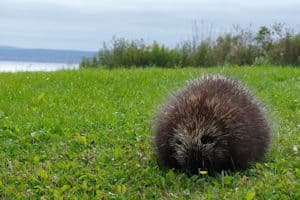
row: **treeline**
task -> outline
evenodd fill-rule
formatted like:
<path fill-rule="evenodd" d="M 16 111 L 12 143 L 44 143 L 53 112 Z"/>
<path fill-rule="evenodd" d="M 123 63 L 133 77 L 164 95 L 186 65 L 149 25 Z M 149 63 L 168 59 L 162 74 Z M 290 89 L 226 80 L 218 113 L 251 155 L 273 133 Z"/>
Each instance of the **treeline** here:
<path fill-rule="evenodd" d="M 263 65 L 267 64 L 280 65 L 300 65 L 300 33 L 296 33 L 286 28 L 281 24 L 276 24 L 269 27 L 263 26 L 256 32 L 250 30 L 238 29 L 233 33 L 224 34 L 214 39 L 210 37 L 200 40 L 196 37 L 188 41 L 184 41 L 173 48 L 154 42 L 150 45 L 146 44 L 144 40 L 136 40 L 130 41 L 123 38 L 117 38 L 113 39 L 112 44 L 108 46 L 105 42 L 100 51 L 91 59 L 84 58 L 79 66 L 84 67 L 128 67 L 132 66 L 143 67 L 151 66 L 170 67 L 176 67 L 194 66 L 194 67 L 222 65 Z"/>

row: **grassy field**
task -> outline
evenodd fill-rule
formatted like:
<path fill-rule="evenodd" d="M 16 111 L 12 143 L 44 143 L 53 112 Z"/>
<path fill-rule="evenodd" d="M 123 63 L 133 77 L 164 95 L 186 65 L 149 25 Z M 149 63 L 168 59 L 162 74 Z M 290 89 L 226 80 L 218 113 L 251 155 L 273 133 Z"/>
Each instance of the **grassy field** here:
<path fill-rule="evenodd" d="M 174 69 L 158 69 L 154 68 L 144 69 L 89 70 L 28 73 L 0 73 L 0 199 L 17 199 L 32 198 L 51 199 L 55 198 L 135 199 L 292 199 L 300 198 L 300 83 L 300 69 L 285 67 L 242 67 L 244 68 Z M 266 107 L 273 129 L 273 141 L 265 162 L 255 164 L 246 171 L 212 177 L 189 177 L 171 170 L 165 171 L 159 168 L 153 154 L 151 143 L 154 114 L 172 90 L 176 90 L 184 85 L 187 80 L 200 76 L 205 73 L 219 73 L 239 79 L 254 92 Z"/>

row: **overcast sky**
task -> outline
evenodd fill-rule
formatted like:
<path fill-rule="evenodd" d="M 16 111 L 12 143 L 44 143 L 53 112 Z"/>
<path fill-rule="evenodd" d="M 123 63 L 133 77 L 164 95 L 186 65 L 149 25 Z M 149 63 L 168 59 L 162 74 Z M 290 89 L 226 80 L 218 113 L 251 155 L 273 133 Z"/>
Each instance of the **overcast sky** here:
<path fill-rule="evenodd" d="M 119 0 L 0 0 L 0 45 L 5 45 L 29 48 L 76 49 L 85 50 L 98 50 L 103 41 L 110 41 L 113 36 L 124 37 L 131 39 L 143 38 L 148 42 L 157 40 L 168 45 L 172 45 L 191 36 L 193 21 L 198 21 L 199 28 L 204 35 L 210 30 L 217 32 L 228 30 L 235 24 L 257 27 L 261 25 L 268 25 L 276 22 L 285 23 L 296 31 L 300 31 L 300 0 L 254 0 L 250 1 L 232 0 Z"/>

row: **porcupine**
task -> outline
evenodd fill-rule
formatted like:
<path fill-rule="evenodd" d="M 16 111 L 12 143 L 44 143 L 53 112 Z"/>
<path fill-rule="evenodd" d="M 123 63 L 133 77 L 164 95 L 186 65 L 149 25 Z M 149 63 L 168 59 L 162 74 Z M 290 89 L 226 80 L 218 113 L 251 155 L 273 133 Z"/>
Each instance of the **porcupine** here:
<path fill-rule="evenodd" d="M 269 145 L 271 138 L 271 131 L 265 114 L 260 104 L 252 94 L 238 81 L 219 75 L 207 75 L 192 81 L 184 88 L 175 94 L 163 108 L 157 116 L 155 129 L 154 144 L 155 151 L 161 165 L 167 168 L 173 168 L 191 174 L 198 173 L 199 170 L 204 170 L 211 174 L 217 172 L 224 170 L 232 171 L 245 169 L 252 163 L 263 160 Z"/>

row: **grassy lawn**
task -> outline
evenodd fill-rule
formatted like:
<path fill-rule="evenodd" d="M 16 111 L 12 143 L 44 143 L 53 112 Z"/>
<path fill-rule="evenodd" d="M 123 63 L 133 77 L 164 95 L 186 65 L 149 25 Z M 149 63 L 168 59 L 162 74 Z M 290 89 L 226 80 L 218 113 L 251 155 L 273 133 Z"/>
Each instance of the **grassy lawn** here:
<path fill-rule="evenodd" d="M 0 199 L 37 198 L 47 199 L 60 198 L 131 199 L 268 199 L 300 199 L 300 69 L 285 67 L 242 67 L 244 68 L 170 69 L 141 69 L 89 70 L 29 73 L 0 73 Z M 151 144 L 153 119 L 156 111 L 170 93 L 184 85 L 187 80 L 200 76 L 205 73 L 219 73 L 239 79 L 264 103 L 273 127 L 273 141 L 265 162 L 255 164 L 246 171 L 212 177 L 189 177 L 171 170 L 165 171 L 159 168 L 153 154 Z"/>

